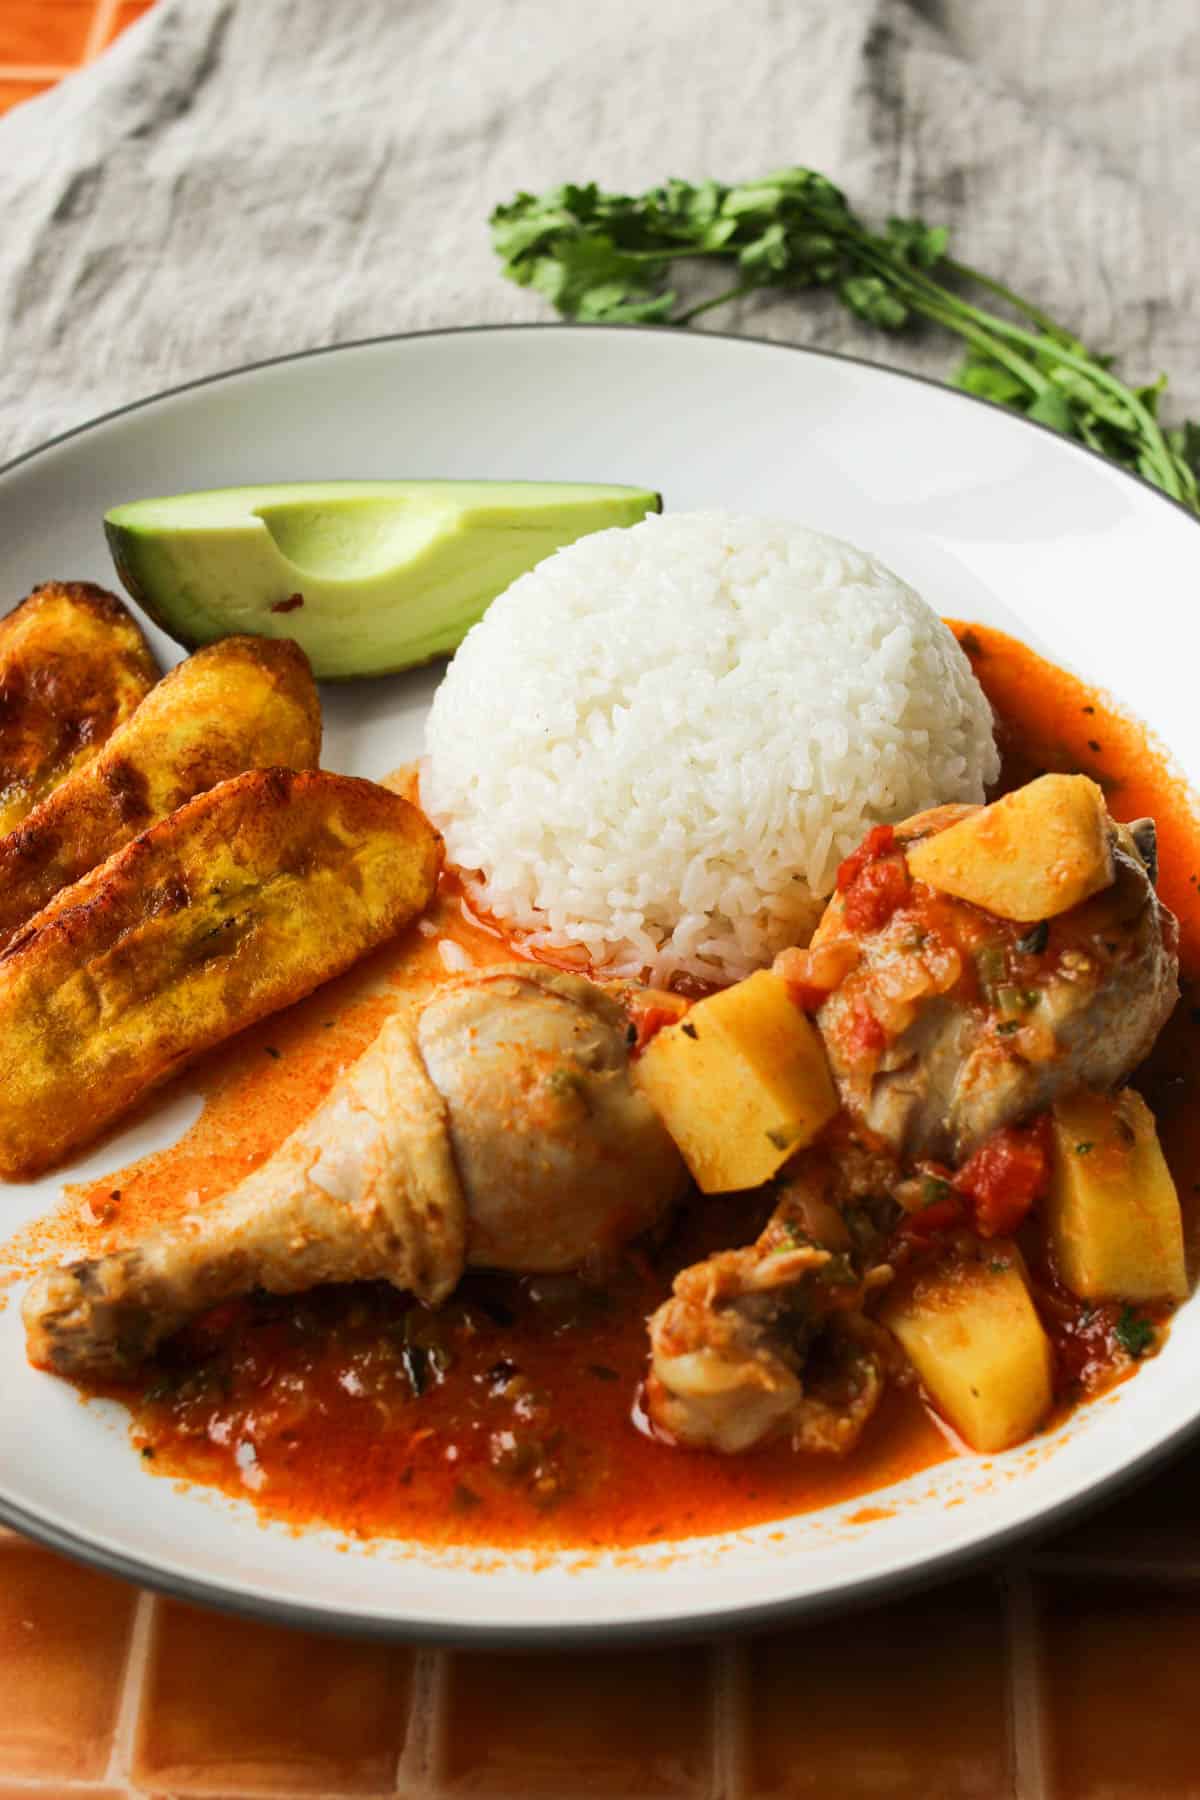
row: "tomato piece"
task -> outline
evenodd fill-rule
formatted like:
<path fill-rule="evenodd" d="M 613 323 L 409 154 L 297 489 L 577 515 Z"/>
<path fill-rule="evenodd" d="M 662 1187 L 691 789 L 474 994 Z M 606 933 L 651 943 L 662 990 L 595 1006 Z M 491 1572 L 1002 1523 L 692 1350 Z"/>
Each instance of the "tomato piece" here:
<path fill-rule="evenodd" d="M 965 1209 L 964 1202 L 957 1194 L 952 1193 L 924 1205 L 904 1218 L 902 1229 L 910 1236 L 921 1238 L 931 1236 L 963 1223 Z"/>
<path fill-rule="evenodd" d="M 920 1240 L 931 1237 L 961 1225 L 966 1216 L 966 1200 L 953 1186 L 951 1170 L 936 1163 L 918 1164 L 915 1181 L 907 1183 L 903 1195 L 898 1195 L 907 1210 L 898 1230 L 903 1237 Z"/>
<path fill-rule="evenodd" d="M 851 888 L 867 866 L 876 860 L 892 853 L 895 848 L 895 829 L 889 825 L 878 825 L 871 829 L 859 847 L 842 861 L 837 872 L 836 883 L 838 891 L 844 892 Z"/>
<path fill-rule="evenodd" d="M 1048 1185 L 1050 1166 L 1050 1131 L 1048 1115 L 1043 1114 L 1029 1127 L 1001 1127 L 979 1147 L 955 1177 L 955 1187 L 973 1201 L 976 1227 L 983 1237 L 1008 1236 L 1020 1226 L 1035 1201 L 1043 1195 Z"/>
<path fill-rule="evenodd" d="M 651 1004 L 632 1011 L 631 1021 L 636 1031 L 636 1037 L 630 1051 L 634 1057 L 639 1056 L 657 1033 L 665 1027 L 677 1023 L 684 1015 L 679 1008 Z"/>
<path fill-rule="evenodd" d="M 844 896 L 844 917 L 852 930 L 863 932 L 880 929 L 908 899 L 911 883 L 903 856 L 896 855 L 868 864 Z"/>
<path fill-rule="evenodd" d="M 863 1002 L 858 1003 L 845 1030 L 845 1049 L 852 1058 L 865 1057 L 882 1051 L 887 1046 L 887 1035 L 882 1026 Z"/>
<path fill-rule="evenodd" d="M 908 898 L 911 884 L 904 856 L 896 847 L 894 829 L 890 826 L 876 826 L 869 832 L 862 845 L 841 863 L 837 875 L 837 887 L 842 896 L 845 921 L 852 930 L 862 932 L 879 929 Z"/>

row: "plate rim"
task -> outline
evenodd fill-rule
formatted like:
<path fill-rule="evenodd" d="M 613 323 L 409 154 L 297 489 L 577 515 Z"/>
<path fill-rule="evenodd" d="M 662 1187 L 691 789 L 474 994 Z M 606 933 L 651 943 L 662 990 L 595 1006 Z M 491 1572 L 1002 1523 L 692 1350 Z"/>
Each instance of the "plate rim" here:
<path fill-rule="evenodd" d="M 675 341 L 736 343 L 849 365 L 927 387 L 1040 434 L 1154 496 L 1196 526 L 1200 526 L 1200 515 L 1141 475 L 1046 424 L 928 374 L 877 361 L 860 354 L 813 345 L 792 343 L 755 334 L 702 328 L 694 332 L 654 325 L 555 320 L 492 322 L 375 334 L 266 357 L 226 367 L 150 393 L 95 415 L 41 441 L 0 465 L 2 479 L 29 461 L 93 429 L 167 399 L 273 367 L 378 346 L 424 340 L 513 333 L 587 335 L 618 334 L 660 338 L 665 334 Z"/>
<path fill-rule="evenodd" d="M 393 1614 L 385 1617 L 278 1598 L 196 1576 L 175 1574 L 46 1521 L 0 1496 L 0 1525 L 75 1562 L 154 1593 L 224 1613 L 336 1638 L 404 1644 L 422 1648 L 489 1648 L 543 1653 L 552 1648 L 646 1647 L 769 1631 L 791 1623 L 811 1623 L 870 1609 L 884 1598 L 900 1600 L 1001 1563 L 1016 1544 L 1047 1536 L 1138 1487 L 1200 1432 L 1197 1420 L 1079 1494 L 1066 1497 L 1031 1520 L 1019 1520 L 974 1542 L 934 1553 L 915 1566 L 860 1577 L 838 1589 L 739 1606 L 726 1605 L 697 1614 L 665 1613 L 636 1619 L 575 1624 L 568 1615 L 536 1624 L 445 1623 Z M 586 1581 L 585 1570 L 571 1578 Z"/>
<path fill-rule="evenodd" d="M 276 1597 L 193 1575 L 177 1574 L 44 1519 L 0 1494 L 0 1524 L 75 1561 L 159 1594 L 229 1613 L 328 1635 L 444 1647 L 469 1645 L 530 1651 L 568 1643 L 579 1647 L 624 1643 L 655 1644 L 773 1628 L 787 1622 L 850 1613 L 878 1602 L 885 1595 L 900 1598 L 996 1561 L 1018 1544 L 1050 1534 L 1138 1485 L 1200 1434 L 1200 1416 L 1077 1494 L 1067 1496 L 1029 1520 L 1017 1520 L 980 1540 L 933 1552 L 918 1565 L 865 1575 L 836 1590 L 743 1605 L 729 1604 L 694 1615 L 672 1613 L 614 1622 L 574 1624 L 569 1617 L 537 1624 L 444 1623 L 394 1614 L 384 1617 Z M 48 452 L 115 420 L 195 391 L 283 365 L 388 345 L 473 336 L 535 334 L 662 336 L 663 328 L 636 324 L 582 324 L 566 321 L 513 321 L 442 327 L 379 334 L 287 352 L 223 368 L 139 397 L 70 426 L 0 464 L 0 481 Z M 783 341 L 751 333 L 707 330 L 670 334 L 690 342 L 713 340 L 852 366 L 930 388 L 1040 434 L 1146 492 L 1199 528 L 1200 516 L 1144 478 L 1048 426 L 932 376 L 845 351 Z"/>

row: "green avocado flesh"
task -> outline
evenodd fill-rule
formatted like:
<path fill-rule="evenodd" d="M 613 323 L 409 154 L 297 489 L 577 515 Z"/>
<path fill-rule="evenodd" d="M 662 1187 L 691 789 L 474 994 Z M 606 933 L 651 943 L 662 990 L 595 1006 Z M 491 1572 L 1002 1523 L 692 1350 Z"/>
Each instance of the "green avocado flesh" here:
<path fill-rule="evenodd" d="M 210 491 L 122 504 L 106 513 L 105 531 L 118 574 L 131 597 L 177 641 L 191 648 L 240 631 L 295 639 L 305 649 L 318 678 L 374 676 L 406 669 L 453 650 L 498 593 L 554 550 L 600 528 L 631 525 L 662 506 L 655 492 L 631 487 L 525 482 L 400 481 L 279 484 Z"/>

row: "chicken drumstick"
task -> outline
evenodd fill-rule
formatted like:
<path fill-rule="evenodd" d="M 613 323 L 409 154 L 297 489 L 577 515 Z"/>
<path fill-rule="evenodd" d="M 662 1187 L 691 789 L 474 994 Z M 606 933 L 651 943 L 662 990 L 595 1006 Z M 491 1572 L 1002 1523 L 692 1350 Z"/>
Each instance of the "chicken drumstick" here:
<path fill-rule="evenodd" d="M 630 1082 L 626 1019 L 622 1008 L 592 982 L 530 963 L 494 969 L 443 988 L 415 1016 L 395 1015 L 317 1110 L 268 1161 L 218 1202 L 127 1249 L 43 1271 L 28 1290 L 23 1310 L 30 1361 L 66 1375 L 127 1373 L 193 1313 L 256 1288 L 285 1294 L 327 1283 L 382 1278 L 432 1304 L 447 1297 L 468 1263 L 533 1273 L 566 1270 L 648 1228 L 680 1193 L 687 1179 L 678 1152 L 648 1102 Z"/>

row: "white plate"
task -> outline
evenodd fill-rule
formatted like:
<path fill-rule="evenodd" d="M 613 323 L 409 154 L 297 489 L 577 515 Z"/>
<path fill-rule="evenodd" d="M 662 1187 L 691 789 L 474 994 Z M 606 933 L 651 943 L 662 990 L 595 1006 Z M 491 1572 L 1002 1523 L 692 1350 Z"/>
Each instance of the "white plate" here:
<path fill-rule="evenodd" d="M 1200 604 L 1200 532 L 1194 519 L 1136 480 L 1045 431 L 949 390 L 853 361 L 742 340 L 624 328 L 494 328 L 371 342 L 247 369 L 160 397 L 96 422 L 0 470 L 0 593 L 7 605 L 45 577 L 112 579 L 99 522 L 109 504 L 147 494 L 285 479 L 420 477 L 555 478 L 658 486 L 671 509 L 716 506 L 788 516 L 846 536 L 878 552 L 945 614 L 999 624 L 1107 688 L 1154 725 L 1191 781 L 1200 783 L 1200 711 L 1195 702 L 1196 605 Z M 889 1517 L 855 1524 L 861 1500 L 740 1534 L 594 1559 L 427 1553 L 398 1545 L 344 1546 L 336 1533 L 293 1534 L 259 1522 L 249 1506 L 149 1477 L 130 1448 L 119 1408 L 80 1405 L 71 1389 L 25 1365 L 16 1303 L 0 1312 L 0 1518 L 80 1557 L 189 1597 L 318 1625 L 400 1635 L 561 1642 L 565 1636 L 681 1630 L 851 1601 L 926 1576 L 1053 1519 L 1175 1445 L 1200 1417 L 1200 1303 L 1182 1309 L 1163 1353 L 1125 1385 L 1034 1446 L 994 1457 L 957 1459 L 887 1491 Z M 434 673 L 328 691 L 327 765 L 377 776 L 417 749 Z M 180 1096 L 86 1163 L 96 1175 L 178 1135 L 195 1106 Z M 58 1199 L 59 1179 L 0 1190 L 1 1231 L 45 1210 Z"/>

